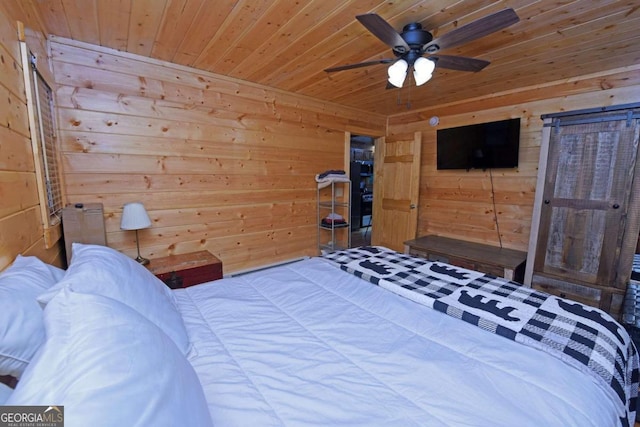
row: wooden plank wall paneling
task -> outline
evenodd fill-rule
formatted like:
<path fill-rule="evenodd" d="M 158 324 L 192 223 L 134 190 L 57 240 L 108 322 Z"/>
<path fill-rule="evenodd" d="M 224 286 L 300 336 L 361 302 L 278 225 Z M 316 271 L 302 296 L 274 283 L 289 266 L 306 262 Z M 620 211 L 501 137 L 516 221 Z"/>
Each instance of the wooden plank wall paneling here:
<path fill-rule="evenodd" d="M 637 102 L 640 98 L 640 66 L 638 66 L 551 84 L 512 93 L 506 92 L 487 99 L 470 99 L 463 103 L 454 103 L 431 109 L 390 117 L 387 131 L 390 135 L 416 131 L 423 131 L 418 235 L 433 234 L 499 246 L 501 242 L 504 247 L 526 251 L 528 247 L 542 132 L 542 114 Z M 491 171 L 437 171 L 436 166 L 436 130 L 445 128 L 517 117 L 521 117 L 521 131 L 519 165 L 518 169 L 495 169 Z M 437 127 L 431 127 L 428 122 L 431 116 L 438 116 L 440 120 Z M 497 226 L 494 220 L 494 211 L 497 217 Z"/>
<path fill-rule="evenodd" d="M 158 256 L 206 248 L 223 259 L 228 272 L 315 252 L 315 195 L 312 176 L 322 169 L 344 167 L 344 132 L 383 136 L 386 118 L 335 106 L 307 98 L 95 46 L 53 38 L 53 46 L 63 157 L 67 202 L 104 202 L 109 244 L 133 256 L 135 249 L 133 234 L 119 230 L 121 207 L 130 200 L 144 201 L 155 223 L 152 228 L 140 232 L 143 255 Z M 388 117 L 388 134 L 423 131 L 419 235 L 432 233 L 499 245 L 492 201 L 494 196 L 503 246 L 527 250 L 542 124 L 538 116 L 545 113 L 632 102 L 640 99 L 640 66 L 621 69 L 467 100 Z M 0 3 L 0 96 L 0 196 L 0 270 L 19 253 L 34 254 L 54 263 L 60 261 L 59 248 L 45 251 L 38 209 L 15 22 L 16 12 L 6 3 Z M 493 177 L 482 171 L 459 172 L 435 170 L 435 129 L 427 125 L 429 117 L 439 115 L 441 128 L 519 116 L 523 118 L 519 169 L 493 171 Z M 43 39 L 35 29 L 32 40 Z"/>
<path fill-rule="evenodd" d="M 316 205 L 315 174 L 328 169 L 342 169 L 345 164 L 345 131 L 383 136 L 386 118 L 309 99 L 159 61 L 59 38 L 52 38 L 51 48 L 55 79 L 62 162 L 68 204 L 99 202 L 104 204 L 108 245 L 134 257 L 136 249 L 134 232 L 123 232 L 119 227 L 123 203 L 142 201 L 152 218 L 153 227 L 139 232 L 142 255 L 150 258 L 205 249 L 222 259 L 226 273 L 308 255 L 316 255 Z"/>
<path fill-rule="evenodd" d="M 36 182 L 34 164 L 30 138 L 27 108 L 21 62 L 17 24 L 6 10 L 0 4 L 0 170 L 0 270 L 6 268 L 15 258 L 17 254 L 34 255 L 49 263 L 62 266 L 62 248 L 59 244 L 50 249 L 45 249 Z M 30 32 L 27 36 L 28 43 L 34 51 L 42 54 L 40 64 L 45 67 L 47 59 L 42 38 Z"/>

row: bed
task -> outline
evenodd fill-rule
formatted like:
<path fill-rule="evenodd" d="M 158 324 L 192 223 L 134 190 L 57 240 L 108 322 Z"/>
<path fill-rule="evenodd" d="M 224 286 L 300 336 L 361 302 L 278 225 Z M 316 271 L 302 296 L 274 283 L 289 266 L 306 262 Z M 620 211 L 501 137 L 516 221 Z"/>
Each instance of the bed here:
<path fill-rule="evenodd" d="M 92 245 L 74 245 L 71 267 L 65 273 L 37 264 L 45 277 L 30 297 L 41 312 L 34 324 L 42 329 L 31 349 L 13 357 L 13 375 L 21 378 L 6 405 L 64 405 L 66 425 L 305 426 L 309 425 L 392 426 L 633 426 L 638 385 L 638 358 L 635 347 L 623 328 L 601 311 L 524 288 L 500 279 L 440 263 L 431 263 L 383 248 L 367 247 L 344 251 L 183 289 L 171 291 L 133 261 L 115 251 Z M 555 337 L 535 340 L 520 323 L 515 329 L 506 324 L 528 310 L 527 318 L 536 319 L 536 312 L 561 302 L 572 314 L 554 316 L 574 328 L 568 336 L 560 322 L 547 327 Z M 0 292 L 8 282 L 16 283 L 17 267 L 0 275 Z M 459 295 L 472 296 L 464 309 L 455 305 Z M 490 298 L 477 297 L 487 286 L 493 290 Z M 584 332 L 588 330 L 599 337 L 589 344 Z M 539 298 L 538 308 L 530 310 L 532 298 Z M 23 265 L 28 257 L 20 257 L 14 264 Z M 38 260 L 29 260 L 31 271 Z"/>

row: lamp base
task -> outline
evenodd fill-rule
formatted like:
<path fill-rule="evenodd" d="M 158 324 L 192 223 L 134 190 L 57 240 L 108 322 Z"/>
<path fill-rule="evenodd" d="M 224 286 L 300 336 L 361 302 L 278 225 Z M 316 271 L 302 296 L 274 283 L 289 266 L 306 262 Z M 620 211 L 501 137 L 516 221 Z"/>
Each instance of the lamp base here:
<path fill-rule="evenodd" d="M 146 265 L 149 264 L 150 261 L 148 259 L 144 258 L 140 255 L 139 242 L 138 234 L 138 230 L 137 229 L 135 230 L 136 236 L 136 242 L 137 252 L 137 256 L 135 259 L 136 261 L 142 265 Z"/>
<path fill-rule="evenodd" d="M 150 263 L 149 259 L 144 258 L 139 255 L 135 258 L 136 261 L 142 265 L 146 265 Z"/>

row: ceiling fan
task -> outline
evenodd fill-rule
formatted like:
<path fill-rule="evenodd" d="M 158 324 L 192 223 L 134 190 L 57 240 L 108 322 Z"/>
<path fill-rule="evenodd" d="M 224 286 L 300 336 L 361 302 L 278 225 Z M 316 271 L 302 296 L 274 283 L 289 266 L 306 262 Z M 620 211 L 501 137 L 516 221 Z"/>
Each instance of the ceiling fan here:
<path fill-rule="evenodd" d="M 325 69 L 326 72 L 334 72 L 380 64 L 392 64 L 388 69 L 389 78 L 387 88 L 394 87 L 402 87 L 409 68 L 413 68 L 416 85 L 420 86 L 430 79 L 435 66 L 454 70 L 478 72 L 491 63 L 485 60 L 459 56 L 440 55 L 439 51 L 466 43 L 503 29 L 519 21 L 519 17 L 513 9 L 509 8 L 492 14 L 455 29 L 441 36 L 434 39 L 431 33 L 423 29 L 421 23 L 412 23 L 405 25 L 401 33 L 397 32 L 388 22 L 375 13 L 359 15 L 355 18 L 374 35 L 390 47 L 396 58 L 389 58 L 339 66 Z"/>

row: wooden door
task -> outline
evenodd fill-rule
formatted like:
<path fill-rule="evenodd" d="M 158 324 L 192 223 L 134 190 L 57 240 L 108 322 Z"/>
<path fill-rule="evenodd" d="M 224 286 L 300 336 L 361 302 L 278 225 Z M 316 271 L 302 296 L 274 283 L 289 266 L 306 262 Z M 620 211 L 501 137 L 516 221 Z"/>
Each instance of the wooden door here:
<path fill-rule="evenodd" d="M 421 132 L 416 132 L 411 134 L 390 136 L 376 140 L 375 149 L 374 173 L 375 179 L 374 186 L 372 232 L 372 244 L 383 246 L 402 252 L 404 248 L 404 241 L 416 238 L 418 210 L 421 142 Z"/>
<path fill-rule="evenodd" d="M 638 120 L 612 120 L 614 113 L 600 113 L 595 115 L 584 115 L 563 118 L 564 123 L 577 123 L 553 127 L 550 131 L 549 149 L 540 214 L 539 233 L 536 247 L 532 285 L 546 290 L 561 283 L 575 284 L 572 292 L 569 286 L 569 296 L 600 307 L 606 310 L 610 309 L 612 292 L 623 293 L 629 276 L 620 273 L 620 255 L 627 225 L 638 145 Z M 580 285 L 584 285 L 587 293 L 580 298 Z"/>

